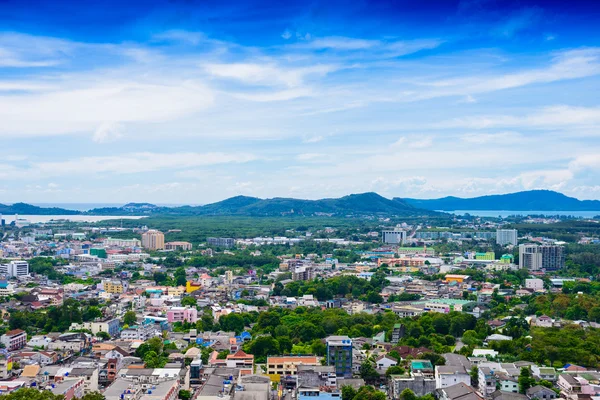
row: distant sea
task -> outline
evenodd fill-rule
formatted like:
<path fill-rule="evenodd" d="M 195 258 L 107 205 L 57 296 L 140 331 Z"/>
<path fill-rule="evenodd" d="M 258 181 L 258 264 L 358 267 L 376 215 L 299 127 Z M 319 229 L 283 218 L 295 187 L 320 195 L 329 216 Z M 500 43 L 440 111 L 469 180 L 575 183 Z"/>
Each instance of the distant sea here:
<path fill-rule="evenodd" d="M 81 211 L 88 211 L 92 209 L 100 208 L 122 207 L 126 203 L 30 203 L 33 205 L 40 207 L 46 208 L 50 208 L 54 207 L 59 208 L 70 210 Z M 155 205 L 159 206 L 172 207 L 180 206 L 183 204 L 168 204 L 156 203 Z"/>
<path fill-rule="evenodd" d="M 124 205 L 123 203 L 31 203 L 31 204 L 39 207 L 48 208 L 60 208 L 69 210 L 82 211 L 87 211 L 95 208 L 99 208 L 120 207 Z"/>
<path fill-rule="evenodd" d="M 460 215 L 468 214 L 481 217 L 500 217 L 504 218 L 513 215 L 527 216 L 530 215 L 559 216 L 570 216 L 578 218 L 591 218 L 600 215 L 600 211 L 523 211 L 501 210 L 456 210 L 454 211 L 445 211 L 453 214 Z"/>
<path fill-rule="evenodd" d="M 138 219 L 145 218 L 142 216 L 101 216 L 79 215 L 23 215 L 19 214 L 17 218 L 28 221 L 30 223 L 46 223 L 51 221 L 66 220 L 76 222 L 97 222 L 107 220 L 115 220 Z M 6 214 L 1 216 L 8 225 L 15 220 L 15 215 L 6 215 Z"/>

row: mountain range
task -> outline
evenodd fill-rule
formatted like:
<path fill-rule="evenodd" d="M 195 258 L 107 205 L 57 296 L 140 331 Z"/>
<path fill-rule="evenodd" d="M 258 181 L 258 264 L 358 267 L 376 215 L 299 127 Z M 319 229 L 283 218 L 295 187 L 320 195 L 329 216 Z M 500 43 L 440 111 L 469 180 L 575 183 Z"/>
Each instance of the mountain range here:
<path fill-rule="evenodd" d="M 300 215 L 308 216 L 317 215 L 334 215 L 338 216 L 355 215 L 420 216 L 428 216 L 439 215 L 438 211 L 473 210 L 540 211 L 600 211 L 600 200 L 579 200 L 554 191 L 544 190 L 534 190 L 508 194 L 484 196 L 472 198 L 447 197 L 436 199 L 425 199 L 399 198 L 388 199 L 372 192 L 359 194 L 353 194 L 339 198 L 329 198 L 317 200 L 308 200 L 289 198 L 279 198 L 263 199 L 245 196 L 237 196 L 218 202 L 201 206 L 181 206 L 173 207 L 159 206 L 148 203 L 129 203 L 120 207 L 97 208 L 85 212 L 58 208 L 45 208 L 23 203 L 8 205 L 0 204 L 0 213 L 7 214 L 38 215 L 169 215 L 173 216 L 218 215 L 263 216 Z"/>
<path fill-rule="evenodd" d="M 482 196 L 472 198 L 446 197 L 435 199 L 416 199 L 406 198 L 400 199 L 408 204 L 418 208 L 422 208 L 431 210 L 450 211 L 460 210 L 521 211 L 600 211 L 600 201 L 596 200 L 580 200 L 554 191 L 546 190 L 532 190 L 508 194 Z"/>
<path fill-rule="evenodd" d="M 44 208 L 22 203 L 18 203 L 11 205 L 0 205 L 0 213 L 8 214 L 39 215 L 108 215 L 112 216 L 133 215 L 209 216 L 220 215 L 265 216 L 300 215 L 308 216 L 319 215 L 378 215 L 401 216 L 428 216 L 440 214 L 434 211 L 417 208 L 408 204 L 401 199 L 387 199 L 375 193 L 364 193 L 362 194 L 353 194 L 339 198 L 331 198 L 316 200 L 308 200 L 289 198 L 279 198 L 263 199 L 245 196 L 237 196 L 218 202 L 201 206 L 183 206 L 171 207 L 159 206 L 148 203 L 129 203 L 121 207 L 96 208 L 85 212 L 55 208 Z"/>

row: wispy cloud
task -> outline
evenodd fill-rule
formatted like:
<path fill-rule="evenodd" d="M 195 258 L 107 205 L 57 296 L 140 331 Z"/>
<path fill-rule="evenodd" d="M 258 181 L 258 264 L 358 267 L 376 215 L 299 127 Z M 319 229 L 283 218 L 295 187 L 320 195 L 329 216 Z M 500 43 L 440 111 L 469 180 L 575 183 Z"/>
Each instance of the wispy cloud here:
<path fill-rule="evenodd" d="M 254 161 L 258 159 L 256 155 L 249 153 L 224 153 L 220 152 L 204 153 L 145 153 L 131 153 L 115 156 L 82 157 L 58 161 L 50 161 L 34 162 L 24 167 L 7 166 L 0 170 L 0 179 L 39 179 L 40 177 L 69 176 L 80 174 L 109 174 L 125 175 L 168 170 L 180 170 L 198 167 L 231 163 L 238 164 Z"/>

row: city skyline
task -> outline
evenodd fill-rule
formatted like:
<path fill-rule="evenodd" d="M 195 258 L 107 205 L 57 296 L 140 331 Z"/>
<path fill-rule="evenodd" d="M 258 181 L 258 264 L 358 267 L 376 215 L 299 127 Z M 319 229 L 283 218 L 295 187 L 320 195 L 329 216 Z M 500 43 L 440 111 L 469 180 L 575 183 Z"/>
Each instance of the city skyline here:
<path fill-rule="evenodd" d="M 118 203 L 135 202 L 205 204 L 237 195 L 318 199 L 374 191 L 388 197 L 436 198 L 451 195 L 466 197 L 549 188 L 580 199 L 600 199 L 598 129 L 600 110 L 595 94 L 600 84 L 600 50 L 597 26 L 599 8 L 586 2 L 502 2 L 478 1 L 410 3 L 364 2 L 350 5 L 334 1 L 275 5 L 268 1 L 238 2 L 134 2 L 124 6 L 109 2 L 94 7 L 66 1 L 50 2 L 12 2 L 0 4 L 0 143 L 0 203 Z"/>

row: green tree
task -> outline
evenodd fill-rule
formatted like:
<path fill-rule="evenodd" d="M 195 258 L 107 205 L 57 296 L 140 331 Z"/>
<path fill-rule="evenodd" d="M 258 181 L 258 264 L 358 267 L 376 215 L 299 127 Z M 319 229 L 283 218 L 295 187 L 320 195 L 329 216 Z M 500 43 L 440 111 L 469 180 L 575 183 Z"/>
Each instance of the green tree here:
<path fill-rule="evenodd" d="M 105 396 L 104 396 L 100 393 L 96 391 L 85 394 L 78 400 L 105 400 Z"/>
<path fill-rule="evenodd" d="M 473 365 L 470 371 L 471 383 L 472 386 L 474 387 L 478 387 L 478 383 L 479 371 L 477 366 L 475 365 Z"/>
<path fill-rule="evenodd" d="M 405 370 L 401 366 L 395 365 L 397 366 L 392 366 L 387 369 L 386 372 L 386 377 L 388 377 L 388 378 L 393 375 L 403 375 L 405 374 Z"/>
<path fill-rule="evenodd" d="M 279 354 L 280 350 L 279 344 L 277 340 L 270 336 L 260 336 L 255 339 L 251 341 L 248 347 L 249 348 L 249 352 L 257 357 L 265 357 L 271 355 Z"/>
<path fill-rule="evenodd" d="M 98 337 L 104 340 L 109 340 L 111 337 L 109 333 L 102 331 L 96 333 L 96 337 Z"/>
<path fill-rule="evenodd" d="M 535 380 L 532 376 L 531 371 L 529 367 L 526 367 L 522 368 L 518 379 L 519 391 L 521 394 L 525 394 L 526 391 L 535 384 Z"/>
<path fill-rule="evenodd" d="M 195 297 L 191 296 L 185 296 L 181 301 L 182 306 L 190 306 L 194 307 L 197 305 L 197 301 Z"/>
<path fill-rule="evenodd" d="M 190 400 L 192 396 L 192 392 L 188 390 L 180 390 L 178 394 L 178 398 L 181 400 Z"/>
<path fill-rule="evenodd" d="M 418 400 L 417 397 L 413 391 L 407 388 L 402 391 L 400 395 L 400 400 Z"/>
<path fill-rule="evenodd" d="M 359 370 L 360 376 L 366 381 L 364 382 L 370 383 L 378 380 L 380 377 L 379 373 L 377 372 L 373 366 L 373 364 L 368 360 L 366 360 L 360 365 Z"/>
<path fill-rule="evenodd" d="M 177 268 L 174 274 L 175 284 L 178 286 L 185 286 L 187 281 L 185 269 L 182 267 L 178 267 L 180 268 Z"/>
<path fill-rule="evenodd" d="M 55 395 L 50 391 L 39 391 L 38 389 L 30 388 L 23 388 L 4 395 L 0 395 L 0 400 L 63 400 L 65 396 L 61 395 Z"/>
<path fill-rule="evenodd" d="M 128 311 L 124 314 L 123 319 L 123 323 L 128 325 L 131 326 L 135 325 L 137 322 L 137 317 L 135 312 L 133 311 Z"/>
<path fill-rule="evenodd" d="M 357 393 L 357 392 L 353 387 L 348 385 L 344 385 L 341 389 L 342 395 L 342 400 L 353 400 Z"/>

